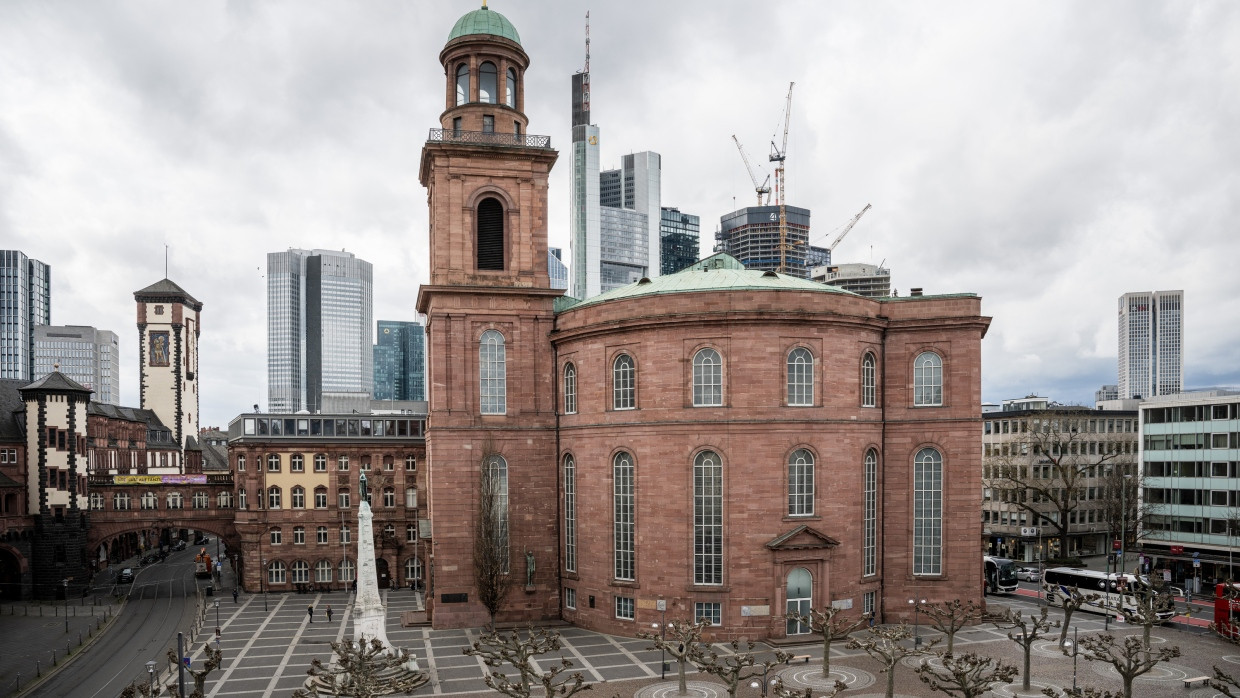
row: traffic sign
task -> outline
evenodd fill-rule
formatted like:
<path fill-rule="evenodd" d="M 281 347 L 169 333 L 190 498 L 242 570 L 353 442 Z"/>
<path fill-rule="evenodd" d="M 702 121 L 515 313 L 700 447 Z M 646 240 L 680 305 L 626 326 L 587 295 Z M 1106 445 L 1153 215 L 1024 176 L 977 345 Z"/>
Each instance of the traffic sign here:
<path fill-rule="evenodd" d="M 1201 561 L 1195 559 L 1193 562 L 1193 567 L 1196 568 L 1200 568 L 1201 566 Z"/>
<path fill-rule="evenodd" d="M 1117 550 L 1117 551 L 1121 549 L 1121 541 L 1119 540 L 1114 540 L 1113 543 L 1113 550 Z"/>
<path fill-rule="evenodd" d="M 1021 527 L 1021 537 L 1037 537 L 1039 534 L 1038 527 Z"/>
<path fill-rule="evenodd" d="M 1185 548 L 1181 545 L 1171 545 L 1170 548 L 1170 554 L 1183 554 Z"/>

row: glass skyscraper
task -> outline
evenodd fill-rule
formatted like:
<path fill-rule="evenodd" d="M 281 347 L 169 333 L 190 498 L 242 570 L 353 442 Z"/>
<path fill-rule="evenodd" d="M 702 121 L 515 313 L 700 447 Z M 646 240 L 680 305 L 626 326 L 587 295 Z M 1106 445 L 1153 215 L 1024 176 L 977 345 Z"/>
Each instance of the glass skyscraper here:
<path fill-rule="evenodd" d="M 273 412 L 322 411 L 326 398 L 369 400 L 373 385 L 373 353 L 371 335 L 373 312 L 373 273 L 371 264 L 346 252 L 290 249 L 268 254 L 268 409 Z"/>
<path fill-rule="evenodd" d="M 0 378 L 32 381 L 34 368 L 34 335 L 36 326 L 50 324 L 50 266 L 15 250 L 0 250 Z"/>
<path fill-rule="evenodd" d="M 425 377 L 425 328 L 420 322 L 378 321 L 377 342 L 373 348 L 373 399 L 378 400 L 426 400 Z"/>
<path fill-rule="evenodd" d="M 39 325 L 35 330 L 34 371 L 30 379 L 37 380 L 56 370 L 85 387 L 92 390 L 91 402 L 119 405 L 119 341 L 116 333 L 87 326 L 61 326 Z"/>
<path fill-rule="evenodd" d="M 678 208 L 664 206 L 661 210 L 660 239 L 660 273 L 664 275 L 673 274 L 690 266 L 698 260 L 700 248 L 700 216 L 680 212 Z"/>
<path fill-rule="evenodd" d="M 1118 310 L 1118 391 L 1120 399 L 1143 398 L 1180 393 L 1183 385 L 1182 340 L 1184 294 L 1182 290 L 1128 293 L 1120 296 Z"/>

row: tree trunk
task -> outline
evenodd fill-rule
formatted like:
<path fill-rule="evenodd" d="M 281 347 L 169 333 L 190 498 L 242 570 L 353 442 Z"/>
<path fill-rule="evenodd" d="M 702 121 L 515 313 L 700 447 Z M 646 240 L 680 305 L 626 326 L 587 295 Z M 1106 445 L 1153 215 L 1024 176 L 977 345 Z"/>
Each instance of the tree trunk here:
<path fill-rule="evenodd" d="M 679 681 L 678 688 L 678 695 L 687 695 L 687 689 L 685 669 L 685 663 L 683 658 L 678 658 L 678 677 Z"/>
<path fill-rule="evenodd" d="M 953 655 L 954 636 L 955 632 L 950 632 L 952 633 L 947 633 L 947 640 L 946 655 Z"/>
<path fill-rule="evenodd" d="M 822 671 L 822 675 L 825 680 L 830 677 L 830 635 L 824 635 L 823 644 Z"/>
<path fill-rule="evenodd" d="M 1024 669 L 1022 677 L 1022 690 L 1026 691 L 1030 691 L 1030 671 L 1031 649 L 1031 643 L 1024 645 Z"/>
<path fill-rule="evenodd" d="M 885 698 L 894 698 L 894 678 L 895 664 L 891 664 L 887 669 L 887 684 Z"/>
<path fill-rule="evenodd" d="M 1143 627 L 1143 645 L 1144 649 L 1148 651 L 1151 645 L 1151 625 L 1147 622 Z"/>
<path fill-rule="evenodd" d="M 1122 677 L 1123 679 L 1124 688 L 1123 689 L 1125 698 L 1132 698 L 1132 685 L 1134 677 L 1126 675 Z"/>
<path fill-rule="evenodd" d="M 1074 610 L 1066 605 L 1063 608 L 1064 616 L 1061 627 L 1061 631 L 1059 641 L 1059 647 L 1062 651 L 1063 647 Z"/>

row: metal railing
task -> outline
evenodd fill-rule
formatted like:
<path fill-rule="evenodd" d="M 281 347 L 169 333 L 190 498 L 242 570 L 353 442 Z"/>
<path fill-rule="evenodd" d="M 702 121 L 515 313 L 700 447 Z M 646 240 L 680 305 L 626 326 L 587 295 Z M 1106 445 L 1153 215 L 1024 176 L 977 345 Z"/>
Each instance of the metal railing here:
<path fill-rule="evenodd" d="M 550 136 L 509 133 L 472 131 L 448 129 L 430 129 L 428 142 L 460 143 L 476 145 L 544 149 L 551 149 Z"/>

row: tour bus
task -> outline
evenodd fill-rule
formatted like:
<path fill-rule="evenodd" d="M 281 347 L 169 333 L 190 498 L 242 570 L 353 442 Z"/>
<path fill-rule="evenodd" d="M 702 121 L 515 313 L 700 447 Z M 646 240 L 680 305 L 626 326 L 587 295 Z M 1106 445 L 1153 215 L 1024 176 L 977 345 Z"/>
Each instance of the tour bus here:
<path fill-rule="evenodd" d="M 1073 587 L 1088 598 L 1079 610 L 1107 614 L 1109 605 L 1113 610 L 1122 602 L 1124 609 L 1134 610 L 1136 605 L 1132 595 L 1135 590 L 1148 589 L 1148 583 L 1136 575 L 1125 573 L 1106 573 L 1085 569 L 1060 567 L 1046 570 L 1041 584 L 1048 603 L 1061 603 L 1069 598 Z M 1161 620 L 1169 620 L 1175 616 L 1175 610 L 1165 610 L 1157 614 Z M 1097 595 L 1096 599 L 1088 599 L 1089 595 Z"/>
<path fill-rule="evenodd" d="M 984 556 L 985 579 L 986 583 L 985 592 L 990 593 L 1010 593 L 1015 591 L 1019 585 L 1016 573 L 1016 566 L 1012 560 L 998 557 Z"/>
<path fill-rule="evenodd" d="M 1214 617 L 1213 629 L 1221 636 L 1233 641 L 1240 640 L 1240 583 L 1227 584 L 1221 582 L 1215 586 Z"/>

